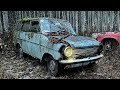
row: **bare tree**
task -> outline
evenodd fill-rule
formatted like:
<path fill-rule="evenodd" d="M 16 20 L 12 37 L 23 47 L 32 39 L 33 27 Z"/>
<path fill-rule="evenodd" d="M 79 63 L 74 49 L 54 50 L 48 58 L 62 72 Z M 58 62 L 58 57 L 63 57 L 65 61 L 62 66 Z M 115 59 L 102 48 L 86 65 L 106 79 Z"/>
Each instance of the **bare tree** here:
<path fill-rule="evenodd" d="M 4 25 L 3 12 L 2 10 L 0 13 L 1 18 L 0 16 L 1 20 L 0 18 L 1 22 L 1 26 L 2 30 L 1 30 L 4 36 L 5 30 Z M 2 36 L 2 38 L 3 38 L 3 37 Z"/>

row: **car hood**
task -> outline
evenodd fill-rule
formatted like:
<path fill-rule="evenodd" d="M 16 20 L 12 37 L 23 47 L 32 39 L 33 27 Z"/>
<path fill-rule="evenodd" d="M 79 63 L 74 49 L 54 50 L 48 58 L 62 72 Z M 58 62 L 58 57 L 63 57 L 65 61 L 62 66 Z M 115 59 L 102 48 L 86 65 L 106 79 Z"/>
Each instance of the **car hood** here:
<path fill-rule="evenodd" d="M 69 36 L 65 38 L 62 38 L 62 36 L 52 36 L 52 38 L 56 38 L 58 42 L 60 40 L 61 40 L 66 42 L 70 44 L 72 47 L 77 48 L 82 48 L 95 46 L 99 46 L 99 42 L 95 39 L 89 37 L 79 36 Z"/>
<path fill-rule="evenodd" d="M 82 48 L 86 47 L 99 46 L 99 42 L 95 39 L 89 37 L 79 36 L 70 36 L 64 39 L 64 40 L 74 47 L 77 48 L 81 47 Z"/>

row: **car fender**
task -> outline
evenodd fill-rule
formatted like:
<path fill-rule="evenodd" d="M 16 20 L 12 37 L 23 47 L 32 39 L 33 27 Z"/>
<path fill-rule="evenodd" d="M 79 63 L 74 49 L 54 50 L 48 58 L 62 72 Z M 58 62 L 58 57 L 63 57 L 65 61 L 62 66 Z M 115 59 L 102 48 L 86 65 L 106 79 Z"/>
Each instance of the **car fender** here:
<path fill-rule="evenodd" d="M 46 53 L 51 55 L 55 60 L 60 60 L 61 56 L 61 53 L 59 52 L 60 48 L 65 44 L 59 43 L 57 44 L 53 44 L 53 46 L 51 47 L 42 47 L 43 51 L 42 49 L 42 55 L 41 60 Z"/>
<path fill-rule="evenodd" d="M 110 34 L 106 35 L 99 34 L 97 38 L 98 41 L 101 42 L 105 39 L 110 38 L 114 39 L 120 43 L 118 35 L 108 35 Z"/>

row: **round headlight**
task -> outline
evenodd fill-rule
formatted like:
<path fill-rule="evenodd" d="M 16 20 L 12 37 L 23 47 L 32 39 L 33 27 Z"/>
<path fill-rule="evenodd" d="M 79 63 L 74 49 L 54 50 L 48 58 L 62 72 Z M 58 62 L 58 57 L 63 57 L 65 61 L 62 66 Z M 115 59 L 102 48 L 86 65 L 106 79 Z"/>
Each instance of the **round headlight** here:
<path fill-rule="evenodd" d="M 71 57 L 73 54 L 73 49 L 70 47 L 65 47 L 64 51 L 64 55 L 67 57 Z"/>

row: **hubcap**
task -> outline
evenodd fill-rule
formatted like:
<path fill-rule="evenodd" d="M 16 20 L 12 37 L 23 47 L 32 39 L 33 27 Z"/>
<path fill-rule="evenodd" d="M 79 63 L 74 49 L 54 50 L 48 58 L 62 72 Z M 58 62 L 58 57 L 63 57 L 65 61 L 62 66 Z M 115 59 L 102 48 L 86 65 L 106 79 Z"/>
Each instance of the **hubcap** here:
<path fill-rule="evenodd" d="M 105 43 L 105 50 L 111 50 L 111 42 L 109 41 Z"/>
<path fill-rule="evenodd" d="M 106 50 L 110 50 L 111 48 L 110 44 L 107 44 L 106 46 Z"/>

